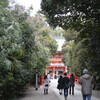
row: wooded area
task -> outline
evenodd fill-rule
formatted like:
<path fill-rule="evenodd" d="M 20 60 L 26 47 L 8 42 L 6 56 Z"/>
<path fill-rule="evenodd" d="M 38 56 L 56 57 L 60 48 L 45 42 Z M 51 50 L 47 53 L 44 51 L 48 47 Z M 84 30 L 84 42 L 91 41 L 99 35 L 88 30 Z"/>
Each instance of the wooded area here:
<path fill-rule="evenodd" d="M 38 69 L 39 77 L 44 73 L 46 66 L 48 63 L 48 59 L 52 54 L 56 53 L 57 49 L 57 44 L 55 40 L 49 35 L 50 31 L 54 31 L 46 24 L 45 17 L 39 14 L 33 17 L 30 16 L 29 11 L 31 10 L 30 8 L 27 12 L 22 5 L 15 5 L 14 8 L 10 7 L 9 4 L 8 0 L 0 0 L 0 100 L 11 100 L 11 98 L 15 97 L 23 93 L 27 86 L 31 84 L 35 85 L 35 78 L 36 68 Z M 11 0 L 10 0 L 10 4 L 11 2 Z"/>

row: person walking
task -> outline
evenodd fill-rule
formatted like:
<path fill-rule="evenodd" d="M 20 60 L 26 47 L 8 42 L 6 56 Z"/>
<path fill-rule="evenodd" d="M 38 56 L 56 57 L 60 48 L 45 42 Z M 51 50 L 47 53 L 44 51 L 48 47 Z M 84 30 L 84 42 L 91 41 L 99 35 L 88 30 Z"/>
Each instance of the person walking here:
<path fill-rule="evenodd" d="M 64 73 L 63 82 L 64 94 L 65 100 L 67 100 L 68 92 L 68 91 L 69 85 L 68 87 L 69 82 L 69 78 L 67 77 L 67 73 Z"/>
<path fill-rule="evenodd" d="M 79 80 L 79 82 L 82 86 L 82 87 L 81 91 L 82 89 L 83 100 L 86 100 L 87 97 L 87 100 L 91 100 L 92 90 L 93 78 L 88 74 L 88 70 L 86 69 L 84 69 L 83 72 L 84 75 L 81 76 Z"/>
<path fill-rule="evenodd" d="M 48 77 L 47 79 L 47 75 L 44 76 L 43 85 L 44 91 L 44 95 L 47 94 L 48 94 L 49 82 Z"/>
<path fill-rule="evenodd" d="M 57 89 L 59 89 L 59 94 L 62 95 L 63 83 L 63 78 L 60 74 L 59 80 L 58 78 L 58 82 Z"/>
<path fill-rule="evenodd" d="M 69 81 L 69 94 L 75 95 L 74 94 L 74 89 L 75 83 L 74 85 L 75 79 L 73 74 L 71 74 Z"/>

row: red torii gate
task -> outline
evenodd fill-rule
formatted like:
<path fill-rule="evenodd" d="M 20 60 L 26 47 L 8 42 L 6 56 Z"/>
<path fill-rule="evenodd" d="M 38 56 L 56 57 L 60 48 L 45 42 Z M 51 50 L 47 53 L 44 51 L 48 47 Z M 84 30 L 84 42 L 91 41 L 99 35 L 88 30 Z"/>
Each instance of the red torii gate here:
<path fill-rule="evenodd" d="M 65 73 L 66 71 L 66 67 L 62 61 L 62 58 L 63 56 L 61 52 L 58 52 L 58 53 L 52 56 L 49 60 L 50 61 L 49 66 L 48 64 L 46 71 L 45 69 L 45 73 L 47 76 L 47 71 L 50 70 L 51 70 L 52 74 L 52 78 L 54 75 L 56 70 L 64 70 L 61 72 Z"/>
<path fill-rule="evenodd" d="M 66 67 L 62 61 L 62 58 L 63 56 L 61 52 L 58 52 L 58 53 L 54 55 L 49 59 L 50 63 L 49 64 L 45 70 L 45 74 L 47 75 L 47 71 L 50 69 L 52 72 L 52 78 L 54 76 L 55 72 L 56 69 L 60 69 L 58 70 L 62 69 L 63 71 L 63 75 L 66 71 Z M 78 83 L 79 77 L 78 77 L 75 75 L 74 74 L 75 79 L 75 83 L 80 84 Z M 41 76 L 40 81 L 40 85 L 44 84 L 43 83 L 43 76 Z M 71 74 L 70 72 L 69 74 L 67 74 L 68 79 L 69 78 Z"/>

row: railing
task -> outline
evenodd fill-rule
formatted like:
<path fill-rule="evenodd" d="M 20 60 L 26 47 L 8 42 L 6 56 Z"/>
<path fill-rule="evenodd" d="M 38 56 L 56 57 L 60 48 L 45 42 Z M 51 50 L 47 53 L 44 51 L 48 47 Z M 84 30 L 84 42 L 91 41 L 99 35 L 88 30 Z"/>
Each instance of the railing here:
<path fill-rule="evenodd" d="M 78 84 L 79 84 L 79 78 L 81 77 L 79 77 L 75 75 L 74 74 L 75 79 L 75 83 Z"/>
<path fill-rule="evenodd" d="M 79 84 L 79 78 L 81 78 L 77 76 L 75 75 L 74 74 L 75 79 L 75 83 L 78 84 Z M 69 79 L 71 74 L 71 73 L 70 72 L 67 76 Z"/>

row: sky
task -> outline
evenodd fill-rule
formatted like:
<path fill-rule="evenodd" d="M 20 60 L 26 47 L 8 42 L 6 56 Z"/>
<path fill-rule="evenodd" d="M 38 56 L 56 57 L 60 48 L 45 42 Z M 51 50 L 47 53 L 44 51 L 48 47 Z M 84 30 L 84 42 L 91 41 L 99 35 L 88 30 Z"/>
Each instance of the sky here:
<path fill-rule="evenodd" d="M 15 0 L 15 2 L 21 5 L 25 6 L 26 10 L 27 9 L 31 6 L 33 7 L 33 13 L 32 11 L 33 14 L 32 15 L 36 14 L 36 13 L 41 7 L 40 6 L 41 0 Z"/>
<path fill-rule="evenodd" d="M 64 44 L 65 40 L 66 39 L 56 39 L 58 45 L 58 49 L 56 50 L 61 51 L 62 49 L 62 45 Z"/>

